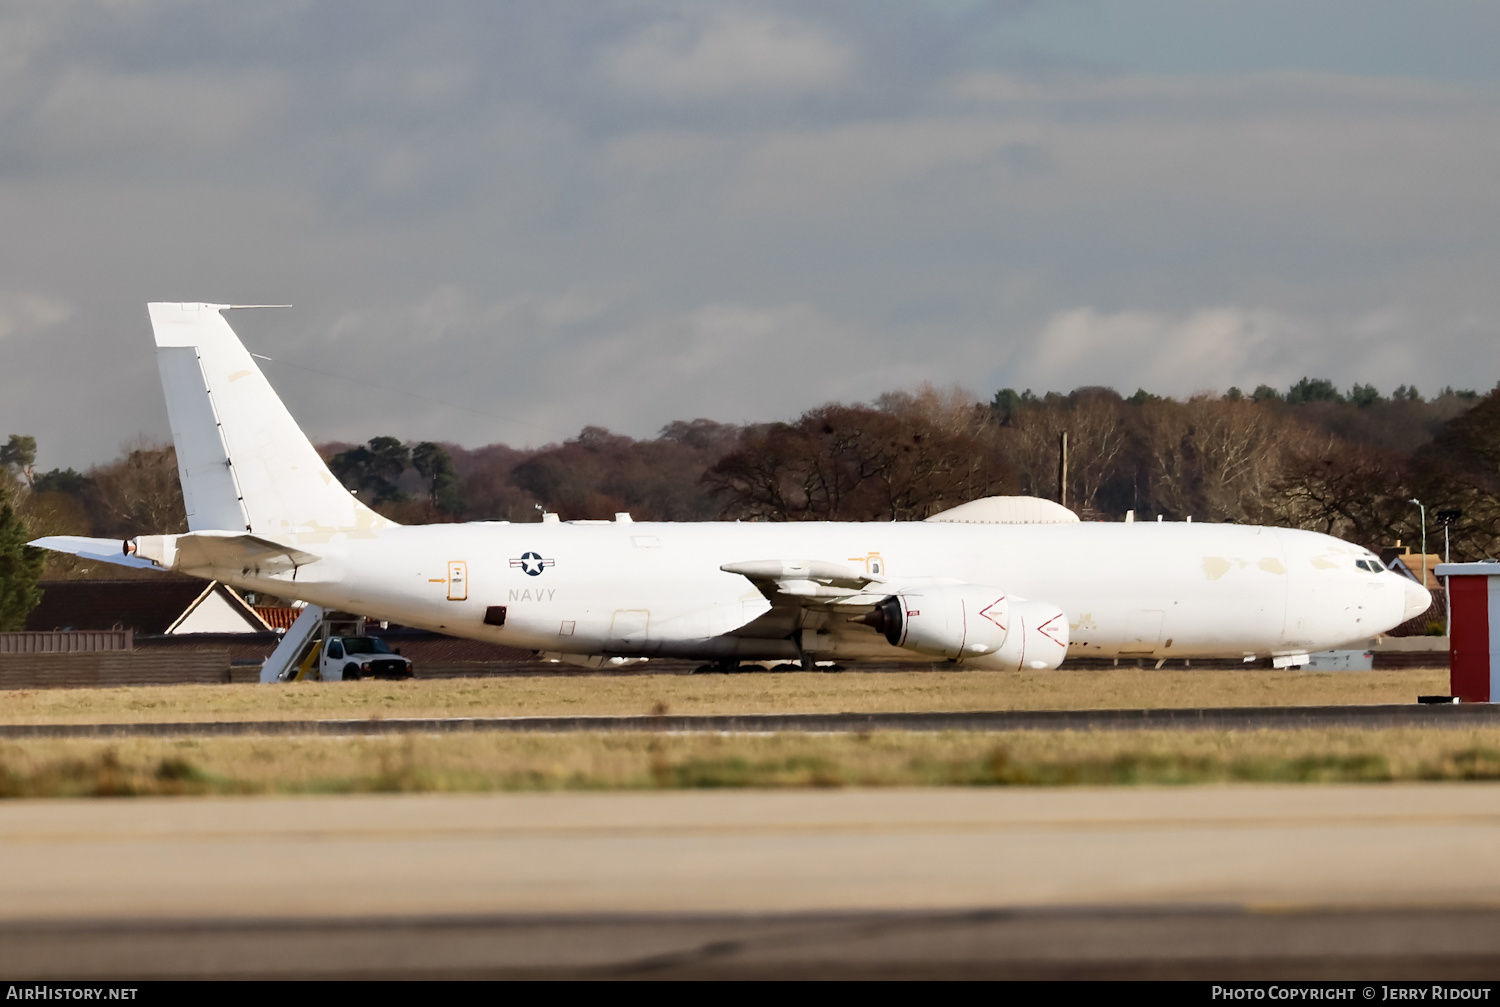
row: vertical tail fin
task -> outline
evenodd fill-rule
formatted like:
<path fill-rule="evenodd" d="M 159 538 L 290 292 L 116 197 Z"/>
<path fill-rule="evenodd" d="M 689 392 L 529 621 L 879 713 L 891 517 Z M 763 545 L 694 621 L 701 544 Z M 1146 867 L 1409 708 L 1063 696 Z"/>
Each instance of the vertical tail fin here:
<path fill-rule="evenodd" d="M 150 303 L 148 307 L 158 350 L 158 362 L 170 420 L 190 530 L 246 530 L 258 533 L 348 531 L 392 525 L 353 497 L 332 475 L 222 315 L 227 305 L 188 303 Z"/>

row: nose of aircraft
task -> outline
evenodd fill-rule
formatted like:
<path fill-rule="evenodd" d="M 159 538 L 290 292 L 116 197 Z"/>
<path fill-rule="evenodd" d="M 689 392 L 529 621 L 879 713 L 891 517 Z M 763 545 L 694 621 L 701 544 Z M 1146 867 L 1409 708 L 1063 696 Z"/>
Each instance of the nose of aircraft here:
<path fill-rule="evenodd" d="M 1428 590 L 1413 580 L 1403 578 L 1404 582 L 1405 601 L 1403 621 L 1413 618 L 1424 612 L 1431 606 L 1432 596 Z"/>

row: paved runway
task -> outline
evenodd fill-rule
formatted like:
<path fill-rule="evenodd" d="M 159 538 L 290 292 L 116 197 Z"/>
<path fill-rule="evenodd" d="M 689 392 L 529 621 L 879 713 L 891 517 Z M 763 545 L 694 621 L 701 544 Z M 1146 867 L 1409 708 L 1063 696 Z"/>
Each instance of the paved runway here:
<path fill-rule="evenodd" d="M 309 734 L 329 736 L 485 732 L 534 733 L 617 732 L 773 733 L 777 732 L 948 731 L 1207 729 L 1342 728 L 1472 728 L 1500 725 L 1500 704 L 1412 704 L 1403 705 L 928 712 L 629 716 L 555 716 L 475 718 L 411 718 L 54 724 L 0 724 L 0 738 L 235 736 Z"/>
<path fill-rule="evenodd" d="M 1068 975 L 1475 978 L 1500 976 L 1500 786 L 1488 784 L 1149 789 L 707 792 L 5 802 L 0 816 L 0 976 L 19 977 L 222 975 L 435 976 L 1035 976 Z"/>

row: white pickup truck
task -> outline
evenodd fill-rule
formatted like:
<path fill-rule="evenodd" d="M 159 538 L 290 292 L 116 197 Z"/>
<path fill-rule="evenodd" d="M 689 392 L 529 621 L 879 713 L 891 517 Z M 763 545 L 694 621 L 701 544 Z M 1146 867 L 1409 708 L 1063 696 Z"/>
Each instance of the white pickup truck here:
<path fill-rule="evenodd" d="M 324 681 L 348 681 L 362 679 L 408 679 L 414 677 L 412 661 L 393 651 L 382 639 L 366 636 L 329 636 L 322 642 L 318 663 L 319 674 Z"/>

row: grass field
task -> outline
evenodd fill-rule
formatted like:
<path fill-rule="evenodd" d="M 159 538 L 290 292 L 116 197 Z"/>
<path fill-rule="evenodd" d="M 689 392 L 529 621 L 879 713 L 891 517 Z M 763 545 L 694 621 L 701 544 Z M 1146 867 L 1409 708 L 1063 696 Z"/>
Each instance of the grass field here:
<path fill-rule="evenodd" d="M 248 738 L 92 740 L 34 740 L 0 743 L 0 797 L 537 790 L 596 790 L 725 787 L 1161 785 L 1236 782 L 1371 782 L 1500 779 L 1500 728 L 1480 731 L 1424 730 L 1049 732 L 746 736 L 621 734 L 410 736 L 362 738 Z"/>
<path fill-rule="evenodd" d="M 1421 694 L 1447 693 L 1447 670 L 1399 670 L 1356 673 L 1113 669 L 1098 671 L 1030 672 L 790 673 L 694 676 L 660 675 L 555 677 L 551 676 L 385 682 L 159 686 L 132 688 L 23 690 L 0 692 L 0 724 L 398 717 L 778 713 L 1315 705 L 1410 704 Z"/>
<path fill-rule="evenodd" d="M 955 785 L 1023 786 L 1500 779 L 1500 730 L 1412 730 L 1034 732 L 826 735 L 507 734 L 96 740 L 34 739 L 0 742 L 0 797 L 416 791 Z M 1418 694 L 1447 692 L 1447 670 L 1332 673 L 1113 669 L 1046 673 L 955 672 L 529 677 L 424 681 L 33 690 L 0 693 L 0 723 L 50 723 L 407 717 L 1049 709 L 1412 703 Z"/>

